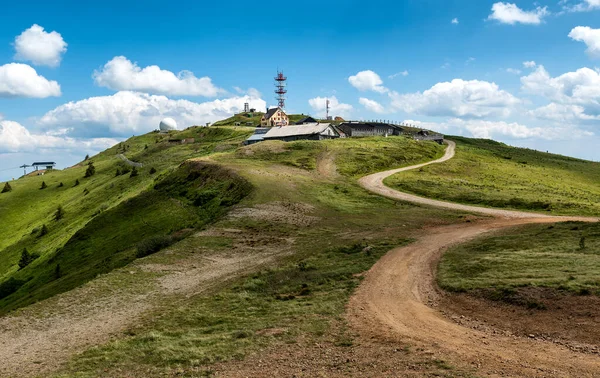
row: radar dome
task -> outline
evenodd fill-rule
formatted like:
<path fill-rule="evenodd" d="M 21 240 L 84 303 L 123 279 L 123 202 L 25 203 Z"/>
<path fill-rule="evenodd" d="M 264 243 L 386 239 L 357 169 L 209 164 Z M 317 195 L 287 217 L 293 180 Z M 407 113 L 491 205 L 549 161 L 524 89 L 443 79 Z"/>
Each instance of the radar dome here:
<path fill-rule="evenodd" d="M 177 124 L 175 120 L 171 118 L 165 118 L 160 122 L 160 126 L 159 127 L 161 132 L 167 132 L 173 130 L 177 130 Z"/>

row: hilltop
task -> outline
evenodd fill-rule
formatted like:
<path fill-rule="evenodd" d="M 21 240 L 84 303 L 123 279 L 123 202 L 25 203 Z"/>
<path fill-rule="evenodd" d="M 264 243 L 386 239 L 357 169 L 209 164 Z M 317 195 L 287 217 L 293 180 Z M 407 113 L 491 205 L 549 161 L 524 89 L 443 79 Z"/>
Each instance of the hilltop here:
<path fill-rule="evenodd" d="M 261 118 L 266 113 L 262 112 L 254 112 L 252 113 L 238 113 L 233 116 L 223 120 L 214 123 L 213 126 L 233 126 L 237 125 L 242 126 L 248 126 L 255 127 L 260 126 Z M 288 114 L 289 120 L 292 124 L 299 121 L 307 116 L 303 114 Z"/>

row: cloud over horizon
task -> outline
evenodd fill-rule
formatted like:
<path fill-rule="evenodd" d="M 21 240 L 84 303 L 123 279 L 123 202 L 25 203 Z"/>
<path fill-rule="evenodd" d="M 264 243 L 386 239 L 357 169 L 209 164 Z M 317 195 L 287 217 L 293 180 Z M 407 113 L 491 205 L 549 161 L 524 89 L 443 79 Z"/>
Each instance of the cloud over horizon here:
<path fill-rule="evenodd" d="M 117 56 L 108 62 L 99 70 L 94 71 L 93 76 L 95 82 L 98 86 L 105 87 L 117 91 L 136 91 L 157 94 L 177 96 L 193 96 L 214 97 L 226 91 L 215 86 L 212 82 L 211 78 L 205 77 L 198 78 L 191 71 L 182 71 L 176 74 L 170 71 L 161 69 L 159 66 L 153 65 L 142 68 L 135 63 L 123 56 Z"/>
<path fill-rule="evenodd" d="M 44 77 L 38 74 L 34 68 L 26 64 L 18 63 L 10 63 L 0 66 L 0 97 L 21 97 L 38 98 L 57 97 L 61 96 L 61 89 L 59 84 L 55 81 L 48 80 Z"/>
<path fill-rule="evenodd" d="M 259 109 L 263 109 L 267 106 L 264 100 L 249 95 L 233 97 L 206 102 L 198 103 L 182 99 L 178 100 L 170 99 L 165 96 L 129 91 L 120 91 L 113 95 L 93 97 L 82 100 L 70 102 L 59 106 L 43 115 L 38 121 L 39 126 L 47 130 L 56 127 L 69 128 L 69 135 L 76 136 L 99 136 L 122 137 L 148 132 L 158 128 L 159 121 L 165 117 L 173 117 L 178 123 L 180 128 L 198 125 L 228 117 L 243 110 L 244 103 L 248 102 L 250 106 Z"/>

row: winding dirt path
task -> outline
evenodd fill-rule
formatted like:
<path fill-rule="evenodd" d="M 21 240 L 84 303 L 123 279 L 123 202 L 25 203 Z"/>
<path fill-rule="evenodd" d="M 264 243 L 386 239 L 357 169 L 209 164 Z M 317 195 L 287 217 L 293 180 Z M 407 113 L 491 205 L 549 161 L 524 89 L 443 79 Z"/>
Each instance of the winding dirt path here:
<path fill-rule="evenodd" d="M 390 251 L 369 271 L 360 287 L 351 299 L 348 309 L 348 318 L 353 327 L 364 336 L 375 336 L 407 341 L 423 347 L 436 349 L 448 356 L 459 366 L 477 368 L 477 373 L 489 376 L 560 376 L 586 377 L 600 376 L 600 356 L 577 353 L 566 348 L 549 342 L 483 332 L 458 325 L 427 305 L 438 296 L 435 278 L 435 269 L 440 257 L 449 246 L 465 242 L 490 231 L 523 224 L 560 222 L 570 220 L 596 222 L 598 218 L 549 216 L 530 213 L 483 208 L 428 199 L 396 191 L 385 186 L 382 181 L 387 177 L 396 173 L 446 161 L 452 158 L 455 152 L 455 143 L 450 141 L 444 157 L 428 163 L 374 174 L 360 179 L 360 185 L 373 192 L 391 198 L 421 204 L 489 215 L 495 218 L 478 222 L 447 226 L 425 230 L 423 235 L 416 243 Z"/>

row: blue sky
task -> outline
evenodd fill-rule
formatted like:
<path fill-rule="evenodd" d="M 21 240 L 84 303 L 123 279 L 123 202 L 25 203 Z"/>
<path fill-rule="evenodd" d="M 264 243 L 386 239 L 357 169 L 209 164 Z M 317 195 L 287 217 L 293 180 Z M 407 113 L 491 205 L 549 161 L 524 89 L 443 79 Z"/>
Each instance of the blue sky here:
<path fill-rule="evenodd" d="M 173 116 L 182 127 L 214 121 L 238 111 L 246 100 L 258 108 L 275 105 L 272 78 L 279 67 L 289 78 L 288 111 L 322 116 L 326 97 L 333 103 L 333 112 L 349 119 L 379 119 L 405 121 L 447 133 L 490 138 L 517 145 L 599 160 L 600 96 L 600 0 L 569 0 L 500 2 L 479 0 L 346 1 L 262 2 L 182 2 L 110 0 L 90 5 L 80 1 L 36 1 L 3 3 L 3 21 L 0 25 L 0 181 L 20 175 L 13 167 L 39 159 L 52 159 L 63 168 L 128 136 L 153 130 L 162 117 Z"/>

